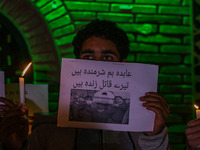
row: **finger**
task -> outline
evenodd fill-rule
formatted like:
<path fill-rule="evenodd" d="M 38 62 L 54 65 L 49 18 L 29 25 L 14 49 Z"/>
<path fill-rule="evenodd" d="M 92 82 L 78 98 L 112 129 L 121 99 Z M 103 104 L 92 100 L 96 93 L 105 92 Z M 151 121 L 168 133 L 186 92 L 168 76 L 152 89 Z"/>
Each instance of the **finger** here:
<path fill-rule="evenodd" d="M 7 105 L 0 105 L 0 109 L 7 112 L 11 109 L 11 107 Z"/>
<path fill-rule="evenodd" d="M 0 111 L 0 117 L 5 116 L 7 113 L 7 111 Z"/>
<path fill-rule="evenodd" d="M 19 123 L 23 124 L 28 120 L 23 116 L 18 116 L 20 115 L 16 116 L 4 117 L 2 117 L 0 125 L 1 129 L 11 125 L 11 124 L 15 124 L 14 125 L 19 122 Z"/>
<path fill-rule="evenodd" d="M 164 104 L 168 106 L 167 102 L 165 102 L 167 101 L 163 98 L 164 97 L 159 94 L 154 92 L 148 92 L 144 94 L 146 95 L 144 96 L 151 96 L 155 97 L 159 99 L 163 102 L 164 102 Z"/>
<path fill-rule="evenodd" d="M 146 106 L 146 109 L 150 110 L 156 113 L 156 117 L 157 117 L 162 120 L 167 120 L 168 116 L 168 113 L 163 111 L 163 110 L 157 107 L 153 106 Z"/>
<path fill-rule="evenodd" d="M 20 110 L 23 111 L 24 115 L 28 117 L 28 108 L 27 107 L 23 107 L 25 108 Z"/>
<path fill-rule="evenodd" d="M 194 139 L 188 138 L 188 142 L 190 146 L 191 147 L 196 149 L 199 144 L 200 146 L 200 137 Z"/>
<path fill-rule="evenodd" d="M 200 137 L 200 126 L 198 125 L 196 126 L 188 127 L 185 131 L 186 135 L 199 135 Z"/>
<path fill-rule="evenodd" d="M 12 107 L 14 111 L 15 110 L 21 110 L 23 108 L 23 104 L 21 103 L 18 104 L 14 106 L 16 107 Z"/>
<path fill-rule="evenodd" d="M 23 110 L 19 110 L 15 109 L 17 110 L 13 110 L 7 113 L 3 116 L 3 119 L 10 119 L 20 117 L 22 117 L 26 115 L 26 112 L 22 111 Z"/>
<path fill-rule="evenodd" d="M 11 108 L 10 109 L 8 113 L 12 112 L 13 113 L 18 111 L 19 112 L 23 112 L 25 115 L 25 111 L 26 113 L 27 111 L 26 112 L 24 107 L 22 110 L 23 104 L 21 103 Z M 26 107 L 26 109 L 27 109 L 27 108 Z"/>
<path fill-rule="evenodd" d="M 200 118 L 198 119 L 192 120 L 187 123 L 187 127 L 198 126 L 200 126 Z"/>
<path fill-rule="evenodd" d="M 23 106 L 23 104 L 21 103 L 19 104 L 22 104 L 19 108 L 24 114 L 25 117 L 28 117 L 28 108 Z"/>
<path fill-rule="evenodd" d="M 157 103 L 159 103 L 163 105 L 167 112 L 168 110 L 169 112 L 169 107 L 167 103 L 164 102 L 164 101 L 157 97 L 149 96 L 142 96 L 144 97 L 140 97 L 141 102 L 142 101 L 146 101 L 146 103 L 152 102 Z"/>
<path fill-rule="evenodd" d="M 24 122 L 26 118 L 23 116 L 18 116 L 20 115 L 16 116 L 12 115 L 14 116 L 7 117 L 3 117 L 1 121 L 1 124 L 0 125 L 3 126 L 10 125 L 11 124 L 19 121 L 20 122 Z"/>
<path fill-rule="evenodd" d="M 0 105 L 0 116 L 4 116 L 10 112 L 11 112 L 17 109 L 15 105 L 15 107 L 10 107 L 7 105 Z"/>
<path fill-rule="evenodd" d="M 161 100 L 160 95 L 159 95 L 155 93 L 153 93 L 159 97 L 151 96 L 146 96 L 140 97 L 141 102 L 142 101 L 146 101 L 146 104 L 143 105 L 150 105 L 154 106 L 152 105 L 156 106 L 161 109 L 165 109 L 163 110 L 166 111 L 168 114 L 169 112 L 169 108 L 168 104 L 164 102 L 166 100 L 162 101 L 164 100 Z"/>
<path fill-rule="evenodd" d="M 188 139 L 193 140 L 200 138 L 200 131 L 196 131 L 198 132 L 195 132 L 187 134 L 186 135 Z"/>
<path fill-rule="evenodd" d="M 158 109 L 159 111 L 165 115 L 165 118 L 169 118 L 168 117 L 170 110 L 168 109 L 169 108 L 164 105 L 162 104 L 164 103 L 158 102 L 148 102 L 141 104 L 145 107 L 149 107 L 150 110 L 154 108 L 154 107 Z"/>
<path fill-rule="evenodd" d="M 0 98 L 0 102 L 1 102 L 12 107 L 16 106 L 15 105 L 13 102 L 5 98 L 1 97 Z"/>

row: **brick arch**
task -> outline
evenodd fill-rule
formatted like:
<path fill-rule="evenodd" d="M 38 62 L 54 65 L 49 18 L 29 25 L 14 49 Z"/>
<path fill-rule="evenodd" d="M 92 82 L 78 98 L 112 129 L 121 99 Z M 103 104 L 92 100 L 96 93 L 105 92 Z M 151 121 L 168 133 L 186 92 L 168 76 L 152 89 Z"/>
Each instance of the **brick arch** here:
<path fill-rule="evenodd" d="M 54 40 L 55 44 L 58 49 L 58 51 L 57 52 L 61 63 L 61 58 L 64 57 L 68 57 L 72 58 L 74 57 L 72 43 L 73 37 L 75 36 L 76 32 L 76 28 L 72 18 L 70 14 L 70 12 L 63 1 L 53 0 L 55 1 L 49 0 L 40 1 L 38 0 L 34 0 L 33 2 L 33 6 L 35 6 L 43 17 Z"/>
<path fill-rule="evenodd" d="M 56 47 L 53 39 L 43 18 L 38 12 L 32 4 L 27 0 L 1 0 L 0 3 L 0 13 L 1 13 L 10 20 L 11 23 L 15 25 L 15 26 L 19 31 L 23 37 L 28 48 L 29 53 L 31 57 L 33 64 L 33 69 L 34 83 L 58 83 L 59 81 L 59 76 L 60 66 L 59 57 L 60 57 L 57 52 L 57 47 Z"/>

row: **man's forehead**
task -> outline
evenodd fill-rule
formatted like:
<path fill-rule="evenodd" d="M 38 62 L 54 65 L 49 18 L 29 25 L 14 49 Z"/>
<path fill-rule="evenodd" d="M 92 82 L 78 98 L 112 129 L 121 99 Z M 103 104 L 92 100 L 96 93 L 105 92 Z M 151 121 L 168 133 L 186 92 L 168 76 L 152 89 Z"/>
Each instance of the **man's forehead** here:
<path fill-rule="evenodd" d="M 89 49 L 84 49 L 86 50 L 82 50 L 81 53 L 82 54 L 90 53 L 91 54 L 99 53 L 104 54 L 112 54 L 117 55 L 117 53 L 115 51 L 107 49 L 98 50 L 97 52 L 97 50 Z"/>
<path fill-rule="evenodd" d="M 98 37 L 91 37 L 89 38 L 83 42 L 82 47 L 82 49 L 94 49 L 92 50 L 100 49 L 104 50 L 105 49 L 116 49 L 116 47 L 115 43 L 114 43 L 110 40 L 105 39 Z"/>

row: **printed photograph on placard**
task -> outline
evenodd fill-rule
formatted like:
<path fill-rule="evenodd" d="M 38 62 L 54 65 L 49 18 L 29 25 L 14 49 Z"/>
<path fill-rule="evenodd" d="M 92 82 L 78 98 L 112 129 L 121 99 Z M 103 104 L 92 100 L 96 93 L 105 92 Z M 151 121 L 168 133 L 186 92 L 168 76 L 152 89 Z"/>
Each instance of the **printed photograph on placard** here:
<path fill-rule="evenodd" d="M 75 89 L 71 89 L 70 104 L 70 108 L 69 119 L 70 121 L 91 122 L 101 123 L 122 124 L 128 124 L 129 122 L 129 118 L 130 98 L 130 93 L 126 92 L 118 92 L 99 90 L 93 90 Z"/>

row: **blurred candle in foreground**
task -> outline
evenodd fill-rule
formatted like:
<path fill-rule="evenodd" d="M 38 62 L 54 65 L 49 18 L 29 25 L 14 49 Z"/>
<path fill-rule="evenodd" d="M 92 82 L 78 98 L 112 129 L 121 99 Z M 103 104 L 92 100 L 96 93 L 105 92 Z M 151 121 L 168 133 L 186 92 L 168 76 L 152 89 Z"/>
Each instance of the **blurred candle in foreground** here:
<path fill-rule="evenodd" d="M 31 65 L 32 63 L 31 61 L 24 70 L 19 78 L 19 84 L 20 98 L 20 103 L 24 103 L 22 104 L 25 105 L 25 91 L 24 80 L 24 76 L 27 71 Z"/>
<path fill-rule="evenodd" d="M 196 117 L 197 119 L 200 118 L 200 111 L 199 106 L 195 105 L 194 106 L 196 109 Z"/>

